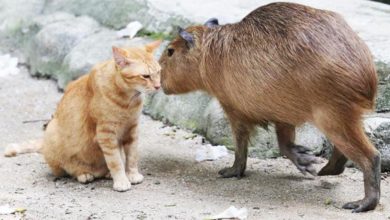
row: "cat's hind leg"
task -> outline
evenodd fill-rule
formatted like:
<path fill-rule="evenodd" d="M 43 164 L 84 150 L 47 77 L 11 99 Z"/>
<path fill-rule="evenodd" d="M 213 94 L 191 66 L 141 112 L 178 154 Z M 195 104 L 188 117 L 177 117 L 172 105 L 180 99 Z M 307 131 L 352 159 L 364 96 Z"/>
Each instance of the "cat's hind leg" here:
<path fill-rule="evenodd" d="M 94 173 L 94 169 L 92 169 L 91 165 L 87 164 L 84 163 L 76 158 L 72 158 L 66 162 L 64 161 L 63 169 L 70 175 L 76 178 L 78 182 L 83 183 L 88 183 L 92 182 L 95 178 Z"/>
<path fill-rule="evenodd" d="M 88 183 L 93 181 L 94 180 L 94 176 L 93 175 L 89 173 L 85 173 L 85 174 L 78 175 L 77 177 L 77 181 L 81 183 Z"/>
<path fill-rule="evenodd" d="M 104 178 L 109 172 L 108 168 L 106 166 L 104 167 L 95 168 L 88 166 L 85 167 L 88 169 L 90 169 L 89 172 L 86 172 L 79 175 L 77 177 L 78 182 L 83 183 L 89 183 L 99 178 Z"/>
<path fill-rule="evenodd" d="M 65 170 L 61 167 L 60 163 L 57 162 L 52 160 L 47 160 L 47 162 L 51 170 L 53 175 L 56 177 L 61 177 L 66 176 L 67 172 L 66 174 Z"/>

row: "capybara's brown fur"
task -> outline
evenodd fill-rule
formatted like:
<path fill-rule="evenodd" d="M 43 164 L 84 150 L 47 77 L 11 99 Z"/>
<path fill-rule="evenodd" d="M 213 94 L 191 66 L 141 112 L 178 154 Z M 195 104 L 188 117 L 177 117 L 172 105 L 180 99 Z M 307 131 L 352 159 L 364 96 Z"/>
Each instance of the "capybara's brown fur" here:
<path fill-rule="evenodd" d="M 214 19 L 201 26 L 194 26 L 179 30 L 179 35 L 170 43 L 160 59 L 162 70 L 162 86 L 166 94 L 176 94 L 199 90 L 204 90 L 218 99 L 230 121 L 236 140 L 235 162 L 232 167 L 221 170 L 220 174 L 225 177 L 242 176 L 245 170 L 247 155 L 247 144 L 254 126 L 270 122 L 275 124 L 280 150 L 304 173 L 316 174 L 313 164 L 317 162 L 317 158 L 310 154 L 307 148 L 294 144 L 295 127 L 305 122 L 309 122 L 317 126 L 335 145 L 334 152 L 329 162 L 318 174 L 323 175 L 335 175 L 342 172 L 347 158 L 352 160 L 361 167 L 364 174 L 365 196 L 363 200 L 345 204 L 344 208 L 352 209 L 356 212 L 371 210 L 378 204 L 380 196 L 380 155 L 365 135 L 361 122 L 363 113 L 373 109 L 377 88 L 377 76 L 371 54 L 367 46 L 348 25 L 342 17 L 336 13 L 290 3 L 274 3 L 256 9 L 238 23 L 223 25 L 218 25 Z"/>

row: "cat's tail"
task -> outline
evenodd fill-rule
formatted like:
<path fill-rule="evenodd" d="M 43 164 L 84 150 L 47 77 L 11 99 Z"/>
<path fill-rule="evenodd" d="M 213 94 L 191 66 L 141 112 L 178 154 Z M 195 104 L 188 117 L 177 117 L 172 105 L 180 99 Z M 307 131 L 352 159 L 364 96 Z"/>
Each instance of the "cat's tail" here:
<path fill-rule="evenodd" d="M 39 154 L 42 146 L 42 140 L 32 140 L 26 142 L 17 144 L 13 143 L 14 144 L 9 144 L 6 148 L 4 152 L 4 156 L 8 157 L 12 157 L 16 156 L 20 154 L 31 153 L 38 152 Z"/>

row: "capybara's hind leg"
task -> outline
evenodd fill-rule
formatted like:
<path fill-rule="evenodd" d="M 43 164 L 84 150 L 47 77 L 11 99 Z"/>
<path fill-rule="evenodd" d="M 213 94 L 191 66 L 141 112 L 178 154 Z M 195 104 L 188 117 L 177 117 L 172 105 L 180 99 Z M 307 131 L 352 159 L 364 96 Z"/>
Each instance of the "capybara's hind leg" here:
<path fill-rule="evenodd" d="M 304 174 L 308 172 L 313 175 L 316 175 L 316 171 L 313 165 L 314 163 L 318 163 L 321 161 L 311 153 L 310 149 L 303 146 L 294 144 L 295 136 L 295 126 L 283 123 L 275 123 L 278 142 L 281 154 L 285 155 L 286 157 L 290 159 L 299 170 Z"/>
<path fill-rule="evenodd" d="M 360 167 L 364 175 L 364 181 L 365 197 L 360 201 L 346 203 L 342 208 L 349 209 L 353 209 L 353 212 L 362 212 L 372 210 L 376 207 L 379 202 L 380 196 L 380 154 L 370 142 L 366 135 L 365 135 L 361 121 L 361 114 L 359 113 L 354 114 L 350 110 L 348 117 L 343 118 L 343 113 L 339 113 L 338 116 L 334 114 L 325 115 L 321 113 L 315 117 L 316 124 L 330 139 L 338 150 Z"/>
<path fill-rule="evenodd" d="M 337 175 L 341 174 L 344 170 L 345 169 L 345 165 L 348 159 L 336 148 L 338 147 L 334 147 L 331 157 L 329 159 L 328 163 L 320 170 L 318 174 L 319 176 L 332 175 Z"/>
<path fill-rule="evenodd" d="M 232 167 L 228 167 L 223 169 L 218 172 L 223 178 L 237 177 L 239 178 L 243 176 L 246 168 L 247 159 L 248 145 L 251 133 L 253 130 L 254 126 L 235 120 L 231 117 L 229 117 L 236 144 L 235 153 L 235 160 Z"/>

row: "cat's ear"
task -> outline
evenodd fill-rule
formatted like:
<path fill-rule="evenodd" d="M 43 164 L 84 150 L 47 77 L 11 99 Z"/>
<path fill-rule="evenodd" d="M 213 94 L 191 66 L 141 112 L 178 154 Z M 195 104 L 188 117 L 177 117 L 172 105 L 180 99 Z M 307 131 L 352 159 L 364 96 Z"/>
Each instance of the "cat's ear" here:
<path fill-rule="evenodd" d="M 162 41 L 163 40 L 156 40 L 158 41 L 154 41 L 145 45 L 145 49 L 148 53 L 152 53 L 161 45 Z"/>
<path fill-rule="evenodd" d="M 126 55 L 128 55 L 127 54 L 126 50 L 113 46 L 112 48 L 113 56 L 114 60 L 116 64 L 117 65 L 122 68 L 129 65 L 130 63 L 130 62 Z"/>

